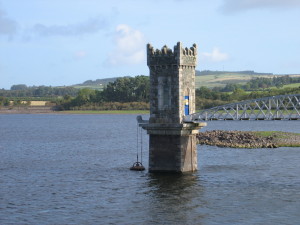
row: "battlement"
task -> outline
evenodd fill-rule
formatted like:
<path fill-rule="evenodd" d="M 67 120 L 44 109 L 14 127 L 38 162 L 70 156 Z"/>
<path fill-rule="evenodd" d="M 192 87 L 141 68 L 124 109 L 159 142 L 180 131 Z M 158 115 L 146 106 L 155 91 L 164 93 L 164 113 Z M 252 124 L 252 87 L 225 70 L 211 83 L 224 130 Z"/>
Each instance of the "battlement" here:
<path fill-rule="evenodd" d="M 163 46 L 161 50 L 157 49 L 154 49 L 149 43 L 147 46 L 147 65 L 150 66 L 175 65 L 180 66 L 191 66 L 195 67 L 196 66 L 197 58 L 197 48 L 196 44 L 193 44 L 193 46 L 189 48 L 184 48 L 181 43 L 182 42 L 178 42 L 174 47 L 174 51 L 166 46 L 167 45 Z"/>

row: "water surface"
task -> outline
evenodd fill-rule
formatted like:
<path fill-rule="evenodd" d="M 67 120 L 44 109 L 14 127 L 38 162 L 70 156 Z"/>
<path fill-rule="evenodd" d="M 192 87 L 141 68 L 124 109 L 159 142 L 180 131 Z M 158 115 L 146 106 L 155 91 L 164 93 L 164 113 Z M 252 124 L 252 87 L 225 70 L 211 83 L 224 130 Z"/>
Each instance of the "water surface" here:
<path fill-rule="evenodd" d="M 195 173 L 183 175 L 154 175 L 147 172 L 135 172 L 128 169 L 136 159 L 136 115 L 0 115 L 0 224 L 298 224 L 300 220 L 300 148 L 259 149 L 240 149 L 220 148 L 212 146 L 198 146 L 198 166 L 199 170 Z M 222 129 L 229 130 L 274 130 L 300 132 L 299 121 L 210 121 L 204 130 Z M 148 136 L 143 132 L 143 164 L 148 168 Z"/>

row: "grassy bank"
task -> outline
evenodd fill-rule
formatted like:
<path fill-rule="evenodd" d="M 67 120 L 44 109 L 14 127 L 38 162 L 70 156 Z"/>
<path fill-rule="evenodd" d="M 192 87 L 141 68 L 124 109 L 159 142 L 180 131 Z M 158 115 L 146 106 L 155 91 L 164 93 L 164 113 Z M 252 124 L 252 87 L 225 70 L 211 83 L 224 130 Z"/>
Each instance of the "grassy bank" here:
<path fill-rule="evenodd" d="M 251 133 L 259 137 L 267 138 L 272 139 L 273 143 L 278 147 L 300 147 L 300 134 L 298 133 L 285 132 L 275 131 L 256 131 Z"/>

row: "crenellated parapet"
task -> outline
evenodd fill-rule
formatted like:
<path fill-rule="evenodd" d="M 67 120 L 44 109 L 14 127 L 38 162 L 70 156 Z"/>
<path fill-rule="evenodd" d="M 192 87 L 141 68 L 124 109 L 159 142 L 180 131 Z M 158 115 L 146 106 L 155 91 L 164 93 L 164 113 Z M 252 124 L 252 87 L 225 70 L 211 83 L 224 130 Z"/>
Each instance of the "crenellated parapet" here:
<path fill-rule="evenodd" d="M 167 47 L 166 45 L 161 48 L 163 49 L 154 49 L 149 43 L 147 46 L 147 64 L 149 67 L 151 66 L 155 67 L 160 66 L 189 66 L 196 67 L 197 61 L 197 48 L 196 44 L 193 44 L 193 46 L 189 48 L 184 48 L 181 43 L 182 42 L 178 42 L 177 45 L 175 45 L 173 50 Z"/>
<path fill-rule="evenodd" d="M 197 48 L 196 44 L 189 48 L 184 48 L 181 42 L 178 42 L 172 50 L 165 45 L 160 49 L 154 49 L 149 43 L 147 46 L 147 62 L 150 72 L 150 123 L 161 123 L 165 124 L 178 123 L 182 123 L 183 119 L 186 114 L 185 109 L 187 109 L 187 113 L 193 113 L 195 110 L 195 70 L 197 59 Z"/>

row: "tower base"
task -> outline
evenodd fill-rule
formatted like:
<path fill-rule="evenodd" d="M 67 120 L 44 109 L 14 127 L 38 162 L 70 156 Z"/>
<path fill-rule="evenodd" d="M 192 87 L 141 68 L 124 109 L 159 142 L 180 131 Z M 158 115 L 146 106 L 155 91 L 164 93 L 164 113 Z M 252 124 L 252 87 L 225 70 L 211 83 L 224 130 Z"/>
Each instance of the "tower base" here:
<path fill-rule="evenodd" d="M 197 170 L 197 142 L 196 135 L 202 127 L 207 125 L 204 123 L 185 123 L 183 124 L 144 124 L 142 128 L 146 129 L 149 136 L 149 172 L 155 173 L 156 172 L 175 172 L 177 173 L 192 172 Z"/>

